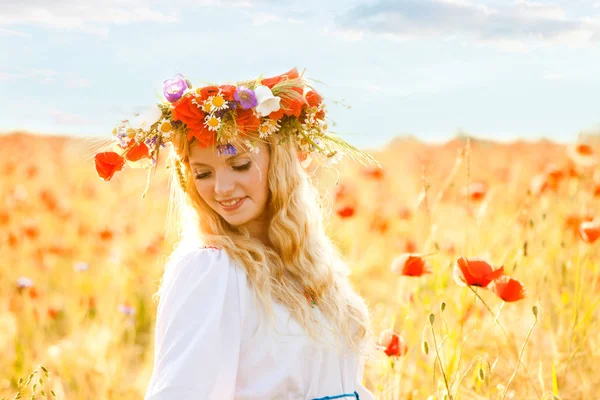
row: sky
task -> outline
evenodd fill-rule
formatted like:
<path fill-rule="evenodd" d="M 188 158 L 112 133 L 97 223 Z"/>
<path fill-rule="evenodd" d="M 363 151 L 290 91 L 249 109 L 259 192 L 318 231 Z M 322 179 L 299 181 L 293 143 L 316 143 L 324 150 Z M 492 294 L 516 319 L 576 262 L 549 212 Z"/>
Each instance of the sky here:
<path fill-rule="evenodd" d="M 0 132 L 23 130 L 39 133 L 108 136 L 119 120 L 128 118 L 159 99 L 163 81 L 180 72 L 197 85 L 212 83 L 220 84 L 281 74 L 295 67 L 317 81 L 316 88 L 326 99 L 330 118 L 337 124 L 331 129 L 359 147 L 383 146 L 397 136 L 411 135 L 427 142 L 444 142 L 461 133 L 497 140 L 549 138 L 559 142 L 574 142 L 579 132 L 599 130 L 600 124 L 600 1 L 564 0 L 527 1 L 521 0 L 301 0 L 180 0 L 176 1 L 106 0 L 0 0 Z"/>

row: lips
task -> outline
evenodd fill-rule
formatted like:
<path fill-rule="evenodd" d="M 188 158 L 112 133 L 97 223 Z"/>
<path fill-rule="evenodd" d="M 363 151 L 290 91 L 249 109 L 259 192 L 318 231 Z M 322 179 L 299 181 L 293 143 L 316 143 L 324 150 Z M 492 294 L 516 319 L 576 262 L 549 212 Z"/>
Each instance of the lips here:
<path fill-rule="evenodd" d="M 247 197 L 246 195 L 246 197 L 220 202 L 219 203 L 222 209 L 227 212 L 232 212 L 240 208 L 245 201 Z"/>
<path fill-rule="evenodd" d="M 244 199 L 245 198 L 238 198 L 236 199 L 232 199 L 223 201 L 219 201 L 219 202 L 222 206 L 229 207 L 235 206 L 240 201 Z"/>

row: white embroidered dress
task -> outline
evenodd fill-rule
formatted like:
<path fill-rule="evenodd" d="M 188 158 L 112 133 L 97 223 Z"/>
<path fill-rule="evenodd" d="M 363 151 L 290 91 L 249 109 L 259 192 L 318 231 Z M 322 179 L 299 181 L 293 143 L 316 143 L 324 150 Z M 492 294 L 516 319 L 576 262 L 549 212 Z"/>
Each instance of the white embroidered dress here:
<path fill-rule="evenodd" d="M 350 351 L 342 353 L 310 338 L 282 304 L 273 302 L 277 331 L 263 317 L 259 322 L 259 310 L 253 301 L 245 270 L 230 260 L 225 251 L 213 248 L 194 248 L 185 250 L 178 249 L 165 271 L 163 290 L 158 307 L 155 337 L 154 370 L 146 392 L 145 400 L 189 400 L 193 399 L 212 400 L 262 400 L 273 399 L 306 400 L 346 394 L 345 399 L 373 400 L 373 395 L 362 386 L 364 358 Z"/>

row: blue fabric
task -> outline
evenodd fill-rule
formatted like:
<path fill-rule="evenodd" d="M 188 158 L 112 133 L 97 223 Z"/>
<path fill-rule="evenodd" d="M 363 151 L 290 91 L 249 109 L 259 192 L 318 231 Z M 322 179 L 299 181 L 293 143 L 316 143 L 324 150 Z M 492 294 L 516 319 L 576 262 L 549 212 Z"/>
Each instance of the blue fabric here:
<path fill-rule="evenodd" d="M 360 400 L 359 394 L 355 391 L 354 393 L 348 394 L 344 394 L 332 396 L 329 396 L 318 398 L 311 399 L 314 400 L 325 400 L 338 399 L 347 397 L 351 397 L 357 399 L 355 400 Z"/>

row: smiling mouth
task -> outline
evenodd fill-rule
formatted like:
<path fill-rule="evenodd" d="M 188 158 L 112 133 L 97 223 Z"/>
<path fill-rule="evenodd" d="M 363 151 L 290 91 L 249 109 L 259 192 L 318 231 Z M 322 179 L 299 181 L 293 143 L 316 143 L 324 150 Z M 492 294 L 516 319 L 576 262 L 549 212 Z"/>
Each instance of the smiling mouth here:
<path fill-rule="evenodd" d="M 244 198 L 240 198 L 233 200 L 225 202 L 218 202 L 222 205 L 226 207 L 230 207 L 235 205 L 237 204 L 245 198 L 244 196 Z"/>

